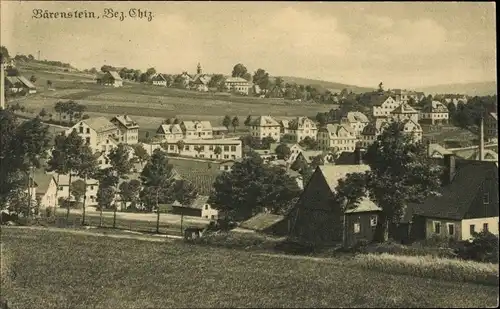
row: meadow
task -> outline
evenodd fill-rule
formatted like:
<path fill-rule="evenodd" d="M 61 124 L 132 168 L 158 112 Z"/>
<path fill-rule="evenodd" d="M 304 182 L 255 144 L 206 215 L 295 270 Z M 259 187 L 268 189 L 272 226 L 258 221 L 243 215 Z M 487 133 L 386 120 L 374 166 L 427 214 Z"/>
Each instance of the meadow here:
<path fill-rule="evenodd" d="M 350 266 L 349 261 L 342 259 L 331 259 L 293 258 L 227 249 L 193 245 L 167 240 L 161 243 L 137 240 L 90 236 L 40 230 L 28 230 L 8 227 L 2 229 L 2 297 L 7 299 L 11 308 L 133 308 L 272 307 L 366 307 L 491 307 L 497 305 L 498 287 L 458 282 L 451 282 L 371 271 Z"/>

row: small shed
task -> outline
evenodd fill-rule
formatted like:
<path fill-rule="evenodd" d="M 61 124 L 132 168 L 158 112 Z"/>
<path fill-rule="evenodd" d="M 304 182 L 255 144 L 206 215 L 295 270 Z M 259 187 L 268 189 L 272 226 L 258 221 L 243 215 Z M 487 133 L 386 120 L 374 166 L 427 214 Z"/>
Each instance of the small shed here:
<path fill-rule="evenodd" d="M 277 236 L 284 236 L 288 234 L 288 221 L 285 216 L 268 213 L 260 213 L 243 222 L 239 226 L 240 230 L 241 229 L 251 230 L 260 233 Z"/>
<path fill-rule="evenodd" d="M 368 198 L 363 198 L 359 203 L 359 204 L 356 208 L 345 211 L 345 241 L 347 246 L 352 246 L 361 240 L 372 241 L 374 237 L 376 228 L 378 221 L 378 215 L 382 210 Z"/>

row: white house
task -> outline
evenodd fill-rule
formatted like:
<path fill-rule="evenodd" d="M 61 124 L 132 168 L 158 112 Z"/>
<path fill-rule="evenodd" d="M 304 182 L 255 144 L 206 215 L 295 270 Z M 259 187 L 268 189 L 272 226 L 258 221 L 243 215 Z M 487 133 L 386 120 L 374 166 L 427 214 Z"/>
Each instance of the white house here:
<path fill-rule="evenodd" d="M 447 124 L 449 120 L 449 112 L 447 107 L 442 103 L 438 101 L 433 101 L 423 108 L 421 112 L 421 121 L 425 123 L 436 124 Z"/>
<path fill-rule="evenodd" d="M 209 139 L 213 138 L 213 132 L 212 127 L 210 121 L 183 121 L 180 126 L 182 130 L 185 139 Z"/>
<path fill-rule="evenodd" d="M 167 81 L 163 74 L 157 73 L 159 74 L 157 74 L 151 78 L 152 84 L 158 86 L 167 86 Z"/>
<path fill-rule="evenodd" d="M 402 121 L 403 125 L 403 132 L 412 136 L 415 142 L 419 142 L 422 140 L 423 132 L 422 128 L 421 128 L 420 124 L 412 119 L 406 119 Z"/>
<path fill-rule="evenodd" d="M 355 111 L 357 112 L 348 112 L 345 116 L 341 118 L 340 123 L 349 125 L 351 127 L 358 137 L 360 136 L 362 132 L 365 127 L 369 122 L 367 116 L 360 112 Z"/>
<path fill-rule="evenodd" d="M 257 117 L 253 117 L 248 125 L 250 133 L 250 135 L 257 138 L 262 139 L 266 137 L 272 137 L 278 143 L 280 139 L 280 134 L 281 128 L 280 124 L 273 118 L 270 116 L 259 116 Z"/>
<path fill-rule="evenodd" d="M 386 120 L 382 118 L 379 118 L 374 121 L 373 121 L 366 125 L 360 135 L 360 139 L 359 143 L 362 148 L 366 148 L 372 144 L 382 132 L 384 127 L 389 124 Z"/>
<path fill-rule="evenodd" d="M 34 179 L 36 187 L 36 197 L 40 199 L 40 205 L 41 209 L 49 208 L 53 208 L 57 207 L 58 203 L 56 196 L 58 188 L 56 180 L 53 174 L 48 174 L 41 170 L 37 170 L 34 174 Z"/>
<path fill-rule="evenodd" d="M 139 127 L 138 123 L 134 121 L 127 115 L 118 115 L 113 118 L 109 121 L 112 123 L 118 128 L 117 133 L 118 142 L 133 145 L 138 143 L 138 135 Z"/>
<path fill-rule="evenodd" d="M 163 124 L 157 129 L 156 133 L 156 137 L 157 137 L 162 140 L 178 141 L 184 138 L 184 134 L 181 128 L 180 124 Z"/>
<path fill-rule="evenodd" d="M 99 183 L 96 179 L 87 179 L 86 203 L 86 206 L 97 206 L 97 195 Z M 69 175 L 65 175 L 61 174 L 57 178 L 57 174 L 54 174 L 54 178 L 59 180 L 58 187 L 58 192 L 57 197 L 58 199 L 62 197 L 66 199 L 68 197 L 70 184 L 69 181 Z M 84 180 L 74 175 L 71 178 L 71 184 L 78 180 Z M 75 200 L 73 195 L 70 195 L 71 201 Z M 80 201 L 81 202 L 83 201 L 83 197 Z"/>
<path fill-rule="evenodd" d="M 250 83 L 246 80 L 240 77 L 230 77 L 225 80 L 225 85 L 226 89 L 231 92 L 235 92 L 243 94 L 248 95 L 250 86 Z"/>
<path fill-rule="evenodd" d="M 319 129 L 317 138 L 318 142 L 318 147 L 323 150 L 328 150 L 333 148 L 338 149 L 339 152 L 346 151 L 354 151 L 356 146 L 357 138 L 355 133 L 349 125 L 343 124 L 327 124 L 327 125 Z"/>
<path fill-rule="evenodd" d="M 373 116 L 377 118 L 380 117 L 390 117 L 390 113 L 400 104 L 392 97 L 388 95 L 377 95 L 379 96 L 374 96 L 372 99 L 372 106 Z"/>
<path fill-rule="evenodd" d="M 397 120 L 402 121 L 407 119 L 411 119 L 414 122 L 418 123 L 419 118 L 419 114 L 417 110 L 416 110 L 408 104 L 406 103 L 402 103 L 393 110 L 390 112 L 390 116 L 393 120 Z"/>
<path fill-rule="evenodd" d="M 227 160 L 230 159 L 238 159 L 242 157 L 242 142 L 238 139 L 226 138 L 228 139 L 183 139 L 183 149 L 178 150 L 178 143 L 173 141 L 166 141 L 165 144 L 167 148 L 166 151 L 169 153 L 176 153 L 181 155 L 200 158 L 221 159 Z"/>
<path fill-rule="evenodd" d="M 315 140 L 317 135 L 318 130 L 315 122 L 307 117 L 298 117 L 288 122 L 288 133 L 292 139 L 292 142 L 299 142 L 308 137 L 309 137 Z"/>

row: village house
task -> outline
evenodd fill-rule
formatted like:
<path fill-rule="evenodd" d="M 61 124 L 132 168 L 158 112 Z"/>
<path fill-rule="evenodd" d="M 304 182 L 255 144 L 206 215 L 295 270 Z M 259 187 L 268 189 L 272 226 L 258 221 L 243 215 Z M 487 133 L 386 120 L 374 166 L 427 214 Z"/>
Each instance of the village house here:
<path fill-rule="evenodd" d="M 390 113 L 390 119 L 398 121 L 403 121 L 407 119 L 411 119 L 413 122 L 418 123 L 419 118 L 419 114 L 417 110 L 416 110 L 408 104 L 407 103 L 403 103 L 398 106 L 392 111 Z"/>
<path fill-rule="evenodd" d="M 118 115 L 114 117 L 109 121 L 112 123 L 118 128 L 117 133 L 118 142 L 132 145 L 138 143 L 138 135 L 139 127 L 138 123 L 134 121 L 127 115 Z"/>
<path fill-rule="evenodd" d="M 229 131 L 227 127 L 223 126 L 216 126 L 212 127 L 212 134 L 214 138 L 223 138 L 227 135 L 228 131 Z"/>
<path fill-rule="evenodd" d="M 471 160 L 456 160 L 455 155 L 445 155 L 444 160 L 445 169 L 441 188 L 436 196 L 430 196 L 420 204 L 414 203 L 408 205 L 400 230 L 402 239 L 413 241 L 434 237 L 451 238 L 458 240 L 469 240 L 474 232 L 488 231 L 498 236 L 499 222 L 498 166 L 493 162 L 487 162 Z"/>
<path fill-rule="evenodd" d="M 257 117 L 252 117 L 248 125 L 251 136 L 261 139 L 261 140 L 266 137 L 272 137 L 276 142 L 280 142 L 280 135 L 281 127 L 279 123 L 275 119 L 270 116 L 259 116 Z"/>
<path fill-rule="evenodd" d="M 359 143 L 358 143 L 360 147 L 364 148 L 368 148 L 377 138 L 382 132 L 385 126 L 388 125 L 388 121 L 387 121 L 383 118 L 378 118 L 366 125 L 362 132 L 361 133 Z"/>
<path fill-rule="evenodd" d="M 178 143 L 174 141 L 166 141 L 165 144 L 167 153 L 176 153 L 184 156 L 188 156 L 198 158 L 223 159 L 225 160 L 230 159 L 238 159 L 242 157 L 242 142 L 238 139 L 213 139 L 209 140 L 199 139 L 183 139 L 183 149 L 178 150 Z"/>
<path fill-rule="evenodd" d="M 327 124 L 327 125 L 319 129 L 317 137 L 318 143 L 318 147 L 323 150 L 329 150 L 333 148 L 338 149 L 339 152 L 346 151 L 354 151 L 356 144 L 357 140 L 356 135 L 349 125 L 343 124 Z"/>
<path fill-rule="evenodd" d="M 390 92 L 394 95 L 396 102 L 401 103 L 408 103 L 410 96 L 409 97 L 409 92 L 406 90 L 396 89 L 394 89 Z"/>
<path fill-rule="evenodd" d="M 348 112 L 345 116 L 341 118 L 340 123 L 349 125 L 355 133 L 357 138 L 359 138 L 363 130 L 369 122 L 367 116 L 360 112 L 355 111 L 357 112 Z"/>
<path fill-rule="evenodd" d="M 428 143 L 427 146 L 427 152 L 429 157 L 432 158 L 436 159 L 440 159 L 444 158 L 445 155 L 452 154 L 452 152 L 440 145 L 435 143 Z"/>
<path fill-rule="evenodd" d="M 317 130 L 316 123 L 307 117 L 298 117 L 288 122 L 288 128 L 287 130 L 292 142 L 299 142 L 303 140 L 307 137 L 309 137 L 315 140 L 317 136 Z"/>
<path fill-rule="evenodd" d="M 115 71 L 108 71 L 106 72 L 98 75 L 97 80 L 97 84 L 103 85 L 105 86 L 122 87 L 123 85 L 123 81 L 119 74 Z"/>
<path fill-rule="evenodd" d="M 32 94 L 36 93 L 36 86 L 30 81 L 23 76 L 21 75 L 17 75 L 15 76 L 5 76 L 4 83 L 6 89 L 12 93 L 17 93 L 23 91 L 24 91 L 28 94 Z"/>
<path fill-rule="evenodd" d="M 321 165 L 332 164 L 334 163 L 337 154 L 330 153 L 325 151 L 317 150 L 305 150 L 301 152 L 300 152 L 292 162 L 293 163 L 297 161 L 301 161 L 307 164 L 307 165 L 311 165 L 316 157 L 320 158 Z"/>
<path fill-rule="evenodd" d="M 180 140 L 184 138 L 184 134 L 180 126 L 180 124 L 164 124 L 160 125 L 156 132 L 156 137 L 163 141 L 163 140 L 176 141 Z"/>
<path fill-rule="evenodd" d="M 447 124 L 449 120 L 449 112 L 447 107 L 442 103 L 438 101 L 432 101 L 430 105 L 424 106 L 421 112 L 420 117 L 422 123 L 429 123 L 433 125 L 436 124 Z"/>
<path fill-rule="evenodd" d="M 218 210 L 211 207 L 211 206 L 208 202 L 209 196 L 203 195 L 198 195 L 190 204 L 184 205 L 176 200 L 172 205 L 172 213 L 180 215 L 199 217 L 214 220 L 218 219 Z"/>
<path fill-rule="evenodd" d="M 485 136 L 488 141 L 496 141 L 498 136 L 498 124 L 497 113 L 490 112 L 489 114 L 488 112 L 484 118 L 485 134 Z"/>
<path fill-rule="evenodd" d="M 369 241 L 373 240 L 378 214 L 382 210 L 366 197 L 362 198 L 356 207 L 344 212 L 335 200 L 336 187 L 340 179 L 344 179 L 348 173 L 363 173 L 369 169 L 368 165 L 358 164 L 356 165 L 333 165 L 317 167 L 306 186 L 299 200 L 292 210 L 289 215 L 290 225 L 290 235 L 302 241 L 318 244 L 336 244 L 352 245 L 362 239 Z"/>
<path fill-rule="evenodd" d="M 289 128 L 289 120 L 281 120 L 279 121 L 280 127 L 280 131 L 281 135 L 285 135 L 290 133 Z"/>
<path fill-rule="evenodd" d="M 213 138 L 213 133 L 211 123 L 208 121 L 183 121 L 180 126 L 184 136 L 184 138 L 189 139 L 209 139 Z"/>
<path fill-rule="evenodd" d="M 378 96 L 373 96 L 371 101 L 372 107 L 373 115 L 375 118 L 384 117 L 390 117 L 390 113 L 401 103 L 398 102 L 392 97 L 388 95 L 376 95 Z"/>
<path fill-rule="evenodd" d="M 93 207 L 97 206 L 97 195 L 99 183 L 98 180 L 88 178 L 87 181 L 86 202 L 86 206 Z M 57 197 L 58 201 L 61 198 L 67 199 L 69 192 L 70 185 L 69 180 L 69 175 L 60 174 L 59 177 L 54 173 L 54 178 L 59 181 L 58 184 L 58 190 Z M 84 180 L 76 176 L 77 175 L 72 175 L 71 180 L 71 184 L 78 180 Z M 74 195 L 70 195 L 70 201 L 75 201 Z M 82 199 L 78 202 L 83 203 L 83 196 Z"/>
<path fill-rule="evenodd" d="M 192 76 L 187 73 L 188 72 L 183 72 L 180 76 L 181 84 L 179 86 L 183 88 L 189 88 L 189 86 L 192 81 Z"/>
<path fill-rule="evenodd" d="M 238 232 L 247 232 L 263 234 L 273 236 L 287 236 L 289 231 L 289 227 L 290 221 L 286 220 L 286 217 L 282 215 L 278 215 L 265 212 L 262 212 L 252 217 L 245 221 L 240 223 L 238 227 L 231 231 Z"/>
<path fill-rule="evenodd" d="M 423 135 L 423 131 L 419 123 L 415 121 L 412 119 L 406 119 L 402 121 L 403 125 L 403 131 L 404 133 L 412 136 L 414 141 L 419 143 L 422 139 Z"/>
<path fill-rule="evenodd" d="M 95 152 L 101 152 L 101 155 L 98 160 L 101 168 L 109 167 L 109 160 L 107 159 L 107 155 L 112 149 L 118 145 L 117 137 L 118 133 L 118 129 L 114 124 L 104 117 L 96 117 L 79 121 L 72 127 L 65 132 L 65 135 L 69 135 L 72 131 L 76 131 L 89 147 Z"/>
<path fill-rule="evenodd" d="M 225 80 L 225 86 L 228 91 L 248 95 L 250 86 L 250 83 L 246 80 L 240 77 L 230 77 Z"/>
<path fill-rule="evenodd" d="M 159 73 L 157 74 L 151 78 L 151 81 L 153 85 L 160 86 L 164 86 L 164 87 L 168 86 L 167 81 L 167 79 L 163 76 L 164 75 Z"/>
<path fill-rule="evenodd" d="M 57 194 L 58 186 L 55 178 L 53 174 L 46 173 L 43 169 L 37 169 L 34 173 L 34 180 L 36 188 L 36 197 L 40 202 L 40 208 L 43 209 L 49 208 L 53 208 L 57 207 L 58 203 L 56 196 Z"/>
<path fill-rule="evenodd" d="M 425 94 L 423 92 L 419 92 L 411 91 L 408 94 L 409 99 L 411 98 L 413 99 L 415 103 L 419 103 L 421 101 L 425 98 Z M 410 102 L 409 100 L 408 102 Z"/>

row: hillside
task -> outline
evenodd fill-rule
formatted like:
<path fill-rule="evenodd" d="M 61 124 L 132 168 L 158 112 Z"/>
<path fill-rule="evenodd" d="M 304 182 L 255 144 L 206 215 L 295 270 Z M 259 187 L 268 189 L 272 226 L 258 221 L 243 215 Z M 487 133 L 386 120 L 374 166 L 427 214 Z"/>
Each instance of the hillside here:
<path fill-rule="evenodd" d="M 491 81 L 489 82 L 465 83 L 445 84 L 426 87 L 417 88 L 416 91 L 421 91 L 427 94 L 464 94 L 468 95 L 473 96 L 493 95 L 497 93 L 497 88 L 496 81 Z"/>
<path fill-rule="evenodd" d="M 334 93 L 337 92 L 341 92 L 341 90 L 345 88 L 349 91 L 356 93 L 360 93 L 372 91 L 376 88 L 361 87 L 353 85 L 349 85 L 335 82 L 333 82 L 297 77 L 283 76 L 284 81 L 287 83 L 295 83 L 299 84 L 306 85 L 316 86 L 320 88 L 327 89 Z"/>

